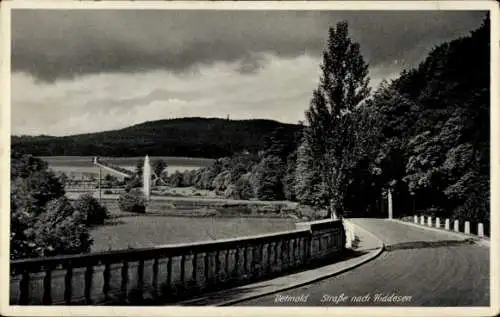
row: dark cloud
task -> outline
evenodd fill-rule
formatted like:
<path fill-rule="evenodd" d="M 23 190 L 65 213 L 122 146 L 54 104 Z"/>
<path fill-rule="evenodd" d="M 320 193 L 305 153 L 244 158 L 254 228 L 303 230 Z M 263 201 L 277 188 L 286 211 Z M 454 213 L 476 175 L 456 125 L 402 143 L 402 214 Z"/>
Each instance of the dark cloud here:
<path fill-rule="evenodd" d="M 341 20 L 348 20 L 353 38 L 360 43 L 363 54 L 372 66 L 392 65 L 396 61 L 402 67 L 411 66 L 422 59 L 431 48 L 441 42 L 466 34 L 479 25 L 486 13 L 477 11 L 406 11 L 381 12 L 357 11 L 344 12 L 334 11 L 231 11 L 111 10 L 14 10 L 12 14 L 12 71 L 17 72 L 28 72 L 40 80 L 48 81 L 87 74 L 105 72 L 134 72 L 155 69 L 166 69 L 179 72 L 194 68 L 201 64 L 210 64 L 218 61 L 239 62 L 238 70 L 243 73 L 255 72 L 265 65 L 259 53 L 269 53 L 282 57 L 293 57 L 305 54 L 320 56 L 327 34 L 327 28 Z"/>

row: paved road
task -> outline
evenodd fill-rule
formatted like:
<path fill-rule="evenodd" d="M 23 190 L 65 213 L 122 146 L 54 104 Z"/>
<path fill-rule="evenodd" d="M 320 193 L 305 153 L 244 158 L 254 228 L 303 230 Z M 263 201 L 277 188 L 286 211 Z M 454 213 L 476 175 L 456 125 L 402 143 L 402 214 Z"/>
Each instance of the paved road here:
<path fill-rule="evenodd" d="M 367 306 L 401 305 L 408 306 L 490 306 L 489 283 L 489 248 L 465 243 L 455 236 L 442 232 L 437 232 L 414 227 L 382 219 L 353 219 L 355 223 L 373 233 L 385 243 L 388 249 L 377 258 L 355 269 L 331 278 L 291 290 L 239 303 L 238 306 L 277 306 L 281 305 L 310 306 L 316 305 L 341 306 L 354 305 Z M 389 301 L 392 293 L 398 296 Z M 381 295 L 375 300 L 377 293 Z"/>

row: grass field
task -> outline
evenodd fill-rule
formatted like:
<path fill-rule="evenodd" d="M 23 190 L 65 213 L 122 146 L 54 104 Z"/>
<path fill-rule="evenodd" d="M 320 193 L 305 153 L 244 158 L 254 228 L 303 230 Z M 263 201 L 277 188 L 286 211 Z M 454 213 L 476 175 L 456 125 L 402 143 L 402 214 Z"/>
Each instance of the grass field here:
<path fill-rule="evenodd" d="M 92 251 L 101 251 L 125 249 L 129 247 L 136 248 L 157 246 L 167 244 L 183 243 L 241 237 L 245 236 L 269 233 L 294 229 L 294 219 L 286 218 L 243 218 L 233 217 L 229 218 L 207 217 L 198 218 L 194 217 L 178 217 L 151 215 L 130 215 L 111 219 L 107 225 L 97 227 L 91 230 L 91 234 L 94 240 Z"/>
<path fill-rule="evenodd" d="M 92 251 L 100 251 L 150 247 L 159 245 L 183 243 L 231 238 L 275 232 L 294 229 L 294 219 L 288 218 L 211 217 L 179 217 L 154 214 L 142 215 L 124 214 L 111 207 L 110 213 L 114 216 L 105 225 L 96 227 L 91 230 L 91 234 L 94 241 Z M 93 166 L 93 157 L 70 157 L 58 156 L 56 157 L 42 157 L 56 173 L 65 172 L 69 177 L 73 176 L 77 178 L 83 174 L 98 174 L 99 169 Z M 199 168 L 209 166 L 214 160 L 199 158 L 161 157 L 151 157 L 151 160 L 160 158 L 166 161 L 168 165 L 168 173 Z M 138 160 L 142 161 L 143 157 L 126 157 L 124 158 L 100 158 L 109 163 L 133 170 Z M 192 189 L 168 189 L 180 196 L 193 196 Z"/>

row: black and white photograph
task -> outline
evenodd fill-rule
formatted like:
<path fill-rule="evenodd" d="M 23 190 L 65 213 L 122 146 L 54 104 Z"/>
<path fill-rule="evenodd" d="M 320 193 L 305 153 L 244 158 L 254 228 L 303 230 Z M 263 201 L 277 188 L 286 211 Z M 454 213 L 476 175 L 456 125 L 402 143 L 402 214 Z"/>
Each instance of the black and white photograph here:
<path fill-rule="evenodd" d="M 494 172 L 500 163 L 498 152 L 498 61 L 498 4 L 493 1 L 392 2 L 323 2 L 214 2 L 82 1 L 70 3 L 2 2 L 2 79 L 2 214 L 2 315 L 33 316 L 39 308 L 48 314 L 81 307 L 91 315 L 145 315 L 142 309 L 152 309 L 151 316 L 174 315 L 176 309 L 210 307 L 240 315 L 258 308 L 281 309 L 286 316 L 313 309 L 324 316 L 354 307 L 369 315 L 387 309 L 455 309 L 453 315 L 493 316 L 499 314 L 496 244 L 498 239 Z"/>

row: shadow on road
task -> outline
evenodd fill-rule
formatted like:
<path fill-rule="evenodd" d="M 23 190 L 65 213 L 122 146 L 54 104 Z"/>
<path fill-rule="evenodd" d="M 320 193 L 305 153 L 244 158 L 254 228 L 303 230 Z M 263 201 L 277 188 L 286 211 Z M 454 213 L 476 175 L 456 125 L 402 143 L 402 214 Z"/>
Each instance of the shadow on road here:
<path fill-rule="evenodd" d="M 419 241 L 407 242 L 399 243 L 391 245 L 386 245 L 384 249 L 387 252 L 398 250 L 411 249 L 434 248 L 445 247 L 463 245 L 469 245 L 474 244 L 474 239 L 466 239 L 464 240 L 452 240 L 430 241 Z"/>

